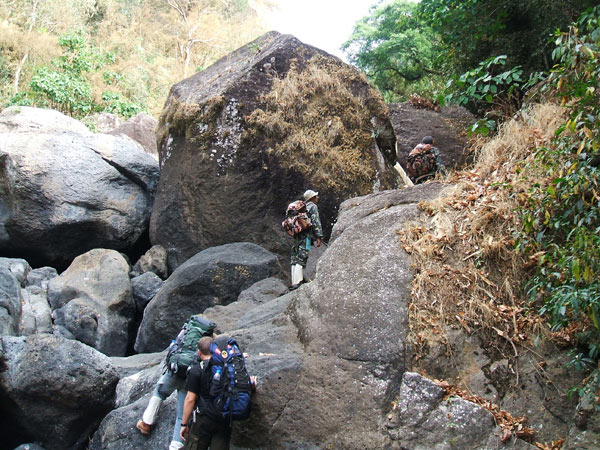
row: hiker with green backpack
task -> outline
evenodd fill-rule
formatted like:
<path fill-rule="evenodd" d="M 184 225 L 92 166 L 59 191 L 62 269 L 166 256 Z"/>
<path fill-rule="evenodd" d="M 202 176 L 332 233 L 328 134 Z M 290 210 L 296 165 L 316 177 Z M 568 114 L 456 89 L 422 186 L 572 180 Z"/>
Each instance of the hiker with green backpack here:
<path fill-rule="evenodd" d="M 137 422 L 136 427 L 142 434 L 149 435 L 152 430 L 162 402 L 177 389 L 176 419 L 171 442 L 168 450 L 178 450 L 185 446 L 180 435 L 180 430 L 183 414 L 184 401 L 187 393 L 185 389 L 186 377 L 189 369 L 199 359 L 196 352 L 198 342 L 202 337 L 213 336 L 217 324 L 200 315 L 193 315 L 183 327 L 177 337 L 171 344 L 164 362 L 164 370 L 156 385 L 152 396 L 143 414 L 142 419 Z"/>

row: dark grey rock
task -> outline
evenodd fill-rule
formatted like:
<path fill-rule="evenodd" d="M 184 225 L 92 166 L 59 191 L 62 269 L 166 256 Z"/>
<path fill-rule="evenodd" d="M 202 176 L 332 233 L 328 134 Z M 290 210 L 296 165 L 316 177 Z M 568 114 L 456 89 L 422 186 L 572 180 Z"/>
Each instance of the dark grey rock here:
<path fill-rule="evenodd" d="M 167 254 L 166 250 L 161 245 L 154 245 L 137 261 L 133 267 L 130 276 L 136 277 L 147 272 L 152 272 L 159 276 L 163 280 L 168 277 Z"/>
<path fill-rule="evenodd" d="M 28 435 L 33 440 L 41 443 L 49 450 L 58 450 L 82 448 L 102 419 L 113 407 L 118 376 L 107 357 L 82 343 L 47 334 L 40 334 L 27 337 L 1 337 L 0 344 L 5 371 L 0 372 L 0 406 L 3 419 L 0 426 L 2 434 L 7 442 L 11 436 L 19 434 Z"/>
<path fill-rule="evenodd" d="M 147 394 L 153 392 L 156 383 L 163 372 L 163 364 L 159 364 L 152 367 L 120 379 L 116 389 L 115 408 L 119 408 L 130 404 L 145 396 Z"/>
<path fill-rule="evenodd" d="M 12 270 L 5 265 L 0 267 L 0 336 L 5 335 L 16 335 L 19 328 L 19 322 L 21 318 L 23 297 L 22 293 L 21 284 L 19 280 Z"/>
<path fill-rule="evenodd" d="M 406 158 L 411 150 L 420 142 L 424 136 L 434 136 L 435 144 L 440 151 L 444 164 L 448 168 L 464 166 L 468 156 L 465 150 L 467 142 L 465 130 L 475 122 L 476 118 L 465 108 L 456 106 L 445 107 L 438 111 L 416 108 L 409 102 L 388 105 L 390 109 L 390 116 L 397 138 L 397 154 L 399 163 L 405 168 Z"/>
<path fill-rule="evenodd" d="M 121 254 L 113 250 L 95 249 L 77 257 L 65 272 L 50 281 L 48 287 L 48 300 L 53 310 L 55 325 L 64 327 L 77 339 L 110 356 L 121 356 L 126 354 L 133 333 L 135 308 L 129 276 L 129 266 Z"/>
<path fill-rule="evenodd" d="M 143 370 L 155 367 L 162 363 L 168 351 L 165 351 L 153 353 L 145 353 L 137 354 L 125 357 L 110 357 L 111 362 L 119 374 L 120 378 L 124 378 L 135 374 Z"/>
<path fill-rule="evenodd" d="M 288 292 L 288 288 L 280 279 L 271 277 L 263 280 L 261 280 L 251 286 L 240 293 L 237 300 L 240 302 L 249 302 L 255 304 L 265 303 L 278 297 Z"/>
<path fill-rule="evenodd" d="M 45 450 L 43 447 L 37 444 L 33 443 L 29 443 L 25 444 L 22 444 L 15 448 L 14 450 Z"/>
<path fill-rule="evenodd" d="M 72 119 L 49 110 L 21 107 L 10 107 L 0 113 L 0 177 L 1 182 L 0 193 L 0 251 L 9 255 L 21 255 L 34 265 L 66 266 L 76 256 L 90 249 L 100 247 L 127 250 L 135 244 L 147 228 L 160 170 L 155 159 L 143 151 L 139 145 L 131 140 L 109 135 L 94 134 Z"/>
<path fill-rule="evenodd" d="M 146 272 L 141 275 L 131 279 L 131 284 L 133 296 L 137 310 L 141 313 L 147 305 L 161 288 L 164 282 L 159 276 L 152 272 Z"/>
<path fill-rule="evenodd" d="M 26 260 L 17 258 L 0 258 L 0 268 L 7 270 L 12 274 L 22 287 L 25 287 L 27 278 L 31 270 L 31 268 L 29 264 Z"/>
<path fill-rule="evenodd" d="M 408 448 L 417 450 L 440 449 L 444 450 L 470 448 L 502 448 L 532 449 L 536 448 L 520 440 L 501 441 L 501 430 L 495 424 L 492 414 L 477 404 L 458 398 L 450 398 L 444 401 L 444 391 L 434 382 L 416 373 L 406 372 L 403 377 L 396 407 L 383 421 L 394 444 L 392 448 Z"/>
<path fill-rule="evenodd" d="M 104 419 L 89 444 L 88 450 L 127 450 L 150 449 L 167 449 L 171 440 L 176 415 L 175 411 L 176 403 L 176 391 L 161 405 L 152 434 L 148 436 L 143 435 L 135 428 L 135 424 L 142 416 L 144 410 L 148 404 L 149 396 L 144 397 L 129 405 L 111 411 Z"/>
<path fill-rule="evenodd" d="M 37 286 L 41 288 L 45 291 L 47 290 L 48 284 L 51 279 L 56 277 L 58 274 L 56 269 L 52 267 L 43 267 L 41 268 L 37 268 L 30 271 L 27 276 L 27 286 Z"/>
<path fill-rule="evenodd" d="M 199 253 L 178 268 L 169 278 L 157 294 L 150 302 L 144 311 L 144 316 L 138 332 L 135 348 L 137 352 L 160 351 L 167 347 L 191 315 L 201 313 L 209 307 L 216 305 L 226 305 L 236 300 L 242 290 L 246 289 L 259 280 L 276 275 L 281 271 L 276 256 L 256 244 L 246 243 L 235 243 L 207 249 Z"/>

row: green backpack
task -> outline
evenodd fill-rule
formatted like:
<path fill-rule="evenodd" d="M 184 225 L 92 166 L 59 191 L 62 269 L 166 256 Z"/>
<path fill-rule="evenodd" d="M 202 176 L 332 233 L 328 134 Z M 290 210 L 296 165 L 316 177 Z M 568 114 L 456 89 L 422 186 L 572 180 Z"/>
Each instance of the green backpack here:
<path fill-rule="evenodd" d="M 175 340 L 170 344 L 166 359 L 166 366 L 172 373 L 182 378 L 185 378 L 189 369 L 197 359 L 197 344 L 200 339 L 205 336 L 211 336 L 216 328 L 216 324 L 201 315 L 193 315 L 183 327 Z"/>

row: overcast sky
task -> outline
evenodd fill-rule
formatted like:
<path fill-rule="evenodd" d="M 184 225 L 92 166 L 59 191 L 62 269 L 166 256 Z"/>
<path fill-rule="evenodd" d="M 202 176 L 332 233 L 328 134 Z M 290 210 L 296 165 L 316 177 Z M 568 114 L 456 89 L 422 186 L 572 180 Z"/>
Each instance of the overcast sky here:
<path fill-rule="evenodd" d="M 339 48 L 351 35 L 354 25 L 357 21 L 368 14 L 370 6 L 380 3 L 380 0 L 274 0 L 274 3 L 279 4 L 280 10 L 269 13 L 265 18 L 271 30 L 275 30 L 285 34 L 292 34 L 304 43 L 317 47 L 345 60 L 343 53 Z"/>

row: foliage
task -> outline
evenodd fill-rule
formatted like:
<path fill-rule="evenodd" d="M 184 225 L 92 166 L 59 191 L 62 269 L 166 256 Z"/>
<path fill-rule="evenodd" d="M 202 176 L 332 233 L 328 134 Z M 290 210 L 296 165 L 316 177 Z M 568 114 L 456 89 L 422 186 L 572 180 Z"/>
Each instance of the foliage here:
<path fill-rule="evenodd" d="M 585 331 L 580 334 L 580 344 L 587 347 L 586 353 L 577 355 L 572 364 L 597 366 L 600 353 L 600 102 L 600 6 L 582 15 L 578 23 L 565 32 L 556 34 L 556 48 L 553 53 L 557 63 L 550 78 L 564 105 L 570 108 L 569 120 L 557 131 L 553 145 L 538 150 L 538 163 L 545 169 L 544 178 L 538 181 L 524 199 L 521 215 L 523 224 L 519 247 L 538 259 L 538 271 L 528 286 L 532 299 L 542 302 L 541 313 L 546 315 L 556 329 L 577 323 Z M 589 379 L 599 379 L 598 372 Z M 596 398 L 595 404 L 600 409 L 600 404 Z"/>
<path fill-rule="evenodd" d="M 104 103 L 102 111 L 116 114 L 125 118 L 130 118 L 143 111 L 141 106 L 126 99 L 118 93 L 107 91 L 102 94 L 102 99 Z"/>
<path fill-rule="evenodd" d="M 527 0 L 421 0 L 418 9 L 419 15 L 440 37 L 446 48 L 445 56 L 459 72 L 475 67 L 478 63 L 496 55 L 507 54 L 509 67 L 521 66 L 526 76 L 533 72 L 550 69 L 550 54 L 552 50 L 549 39 L 557 28 L 565 28 L 586 9 L 596 4 L 595 0 Z"/>
<path fill-rule="evenodd" d="M 86 40 L 91 48 L 99 49 L 104 53 L 112 52 L 114 60 L 83 74 L 90 87 L 95 110 L 107 102 L 101 98 L 104 92 L 116 93 L 124 100 L 141 106 L 157 117 L 162 110 L 169 88 L 183 77 L 184 65 L 189 64 L 190 72 L 196 67 L 207 67 L 225 54 L 254 39 L 265 31 L 254 7 L 268 7 L 269 0 L 179 0 L 169 2 L 165 0 L 21 0 L 0 0 L 0 55 L 6 59 L 5 66 L 10 73 L 10 82 L 3 84 L 0 90 L 0 105 L 8 101 L 51 106 L 47 98 L 33 95 L 29 84 L 42 66 L 53 72 L 63 72 L 52 62 L 65 51 L 56 44 L 59 37 L 77 30 L 85 30 Z M 186 23 L 181 16 L 169 3 L 185 4 Z"/>
<path fill-rule="evenodd" d="M 363 70 L 371 82 L 375 85 L 388 101 L 405 99 L 412 93 L 432 97 L 434 91 L 442 85 L 440 50 L 435 33 L 415 16 L 415 4 L 404 0 L 396 0 L 388 4 L 372 8 L 369 15 L 357 22 L 352 35 L 342 46 L 351 63 Z"/>
<path fill-rule="evenodd" d="M 485 119 L 480 119 L 472 126 L 470 131 L 486 135 L 497 128 L 497 119 L 504 119 L 511 116 L 521 108 L 523 93 L 544 78 L 542 73 L 531 74 L 528 80 L 524 80 L 523 69 L 518 66 L 510 68 L 506 68 L 507 55 L 501 55 L 484 60 L 474 69 L 466 72 L 459 76 L 454 76 L 446 83 L 446 95 L 439 98 L 441 103 L 454 103 L 466 107 L 476 114 L 485 115 Z"/>
<path fill-rule="evenodd" d="M 39 68 L 29 82 L 29 90 L 16 95 L 10 100 L 9 104 L 30 105 L 53 108 L 75 117 L 82 117 L 93 111 L 107 111 L 119 113 L 129 118 L 132 112 L 141 110 L 140 106 L 124 100 L 117 94 L 101 97 L 105 104 L 94 101 L 89 74 L 96 72 L 107 64 L 113 63 L 115 58 L 113 52 L 103 52 L 87 42 L 87 36 L 81 31 L 64 34 L 58 40 L 59 44 L 63 50 L 63 55 L 53 60 L 51 66 L 43 66 Z"/>

